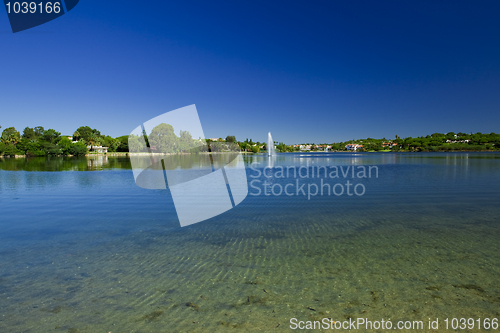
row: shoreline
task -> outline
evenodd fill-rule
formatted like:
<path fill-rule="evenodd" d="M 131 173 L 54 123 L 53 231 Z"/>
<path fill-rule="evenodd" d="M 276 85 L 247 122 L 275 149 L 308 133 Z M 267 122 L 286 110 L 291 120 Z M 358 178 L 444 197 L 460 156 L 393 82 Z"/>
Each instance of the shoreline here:
<path fill-rule="evenodd" d="M 315 154 L 330 153 L 390 153 L 396 154 L 413 153 L 500 153 L 500 150 L 455 150 L 451 151 L 307 151 L 285 152 L 281 152 L 277 154 L 304 153 L 311 153 Z M 12 156 L 6 155 L 0 155 L 0 159 L 11 158 L 26 158 L 49 157 L 82 157 L 105 156 L 123 157 L 138 156 L 148 156 L 153 155 L 157 156 L 162 155 L 166 156 L 175 155 L 192 155 L 192 153 L 139 153 L 117 152 L 111 153 L 97 153 L 87 154 L 79 156 L 71 155 L 36 156 L 24 155 L 16 155 Z M 265 152 L 254 153 L 252 152 L 240 152 L 241 154 L 252 155 L 265 154 Z M 201 154 L 220 154 L 233 153 L 231 152 L 211 152 L 213 153 L 204 152 L 200 153 Z"/>

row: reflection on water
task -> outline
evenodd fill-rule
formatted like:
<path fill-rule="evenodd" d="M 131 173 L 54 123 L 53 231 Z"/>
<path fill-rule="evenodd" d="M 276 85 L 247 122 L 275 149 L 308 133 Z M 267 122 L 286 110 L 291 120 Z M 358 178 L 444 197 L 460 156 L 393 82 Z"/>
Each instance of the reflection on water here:
<path fill-rule="evenodd" d="M 251 168 L 255 169 L 304 166 L 312 169 L 322 166 L 379 166 L 382 177 L 389 177 L 398 183 L 405 180 L 410 183 L 427 183 L 435 178 L 462 181 L 468 179 L 486 177 L 498 171 L 497 162 L 500 158 L 500 154 L 496 153 L 400 153 L 396 154 L 352 153 L 288 153 L 269 157 L 264 154 L 243 155 L 248 174 L 254 174 Z M 132 166 L 129 158 L 125 156 L 115 156 L 97 155 L 86 157 L 56 157 L 8 158 L 0 158 L 0 171 L 27 171 L 31 172 L 80 171 L 131 170 Z M 230 161 L 234 158 L 234 154 L 190 154 L 172 156 L 161 155 L 166 170 L 183 170 L 190 169 L 197 174 L 202 175 L 209 171 L 204 169 L 217 169 L 223 166 L 231 167 Z M 7 177 L 3 177 L 0 188 L 13 188 L 17 186 L 34 184 L 51 186 L 55 182 L 63 182 L 58 177 L 44 178 L 28 173 L 12 173 Z M 136 165 L 143 164 L 147 167 L 151 162 L 150 157 L 144 156 L 134 156 Z M 407 165 L 406 172 L 402 173 L 394 173 L 395 167 L 399 165 Z M 431 168 L 431 166 L 443 166 L 440 168 Z M 160 160 L 159 169 L 163 169 Z M 93 182 L 100 181 L 93 178 Z M 92 186 L 99 186 L 96 182 Z"/>
<path fill-rule="evenodd" d="M 38 171 L 42 172 L 51 171 L 97 171 L 119 169 L 132 169 L 131 158 L 139 165 L 143 164 L 147 166 L 151 165 L 151 157 L 145 154 L 144 156 L 138 155 L 134 155 L 130 157 L 124 156 L 115 156 L 99 155 L 83 157 L 36 157 L 18 158 L 0 157 L 0 170 L 11 171 Z M 154 155 L 154 163 L 163 159 L 166 170 L 200 168 L 219 168 L 228 164 L 235 158 L 235 154 L 229 153 L 224 153 L 204 154 L 199 154 L 159 155 Z"/>
<path fill-rule="evenodd" d="M 384 153 L 378 154 L 374 153 L 289 153 L 285 154 L 278 154 L 271 158 L 264 154 L 255 154 L 243 155 L 247 166 L 253 163 L 259 163 L 263 166 L 312 165 L 378 165 L 401 164 L 443 164 L 449 166 L 468 166 L 471 161 L 500 159 L 500 154 L 496 153 Z M 130 159 L 126 156 L 95 155 L 86 157 L 36 157 L 18 158 L 0 157 L 0 170 L 13 171 L 95 171 L 119 169 L 132 169 Z M 230 153 L 220 154 L 184 154 L 172 156 L 166 155 L 158 155 L 157 159 L 163 159 L 167 170 L 199 168 L 211 168 L 213 164 L 215 168 L 226 165 L 236 156 Z M 133 158 L 149 166 L 151 157 L 146 156 L 134 155 Z M 485 168 L 493 165 L 485 163 Z"/>
<path fill-rule="evenodd" d="M 500 318 L 500 254 L 498 248 L 500 233 L 500 153 L 431 153 L 403 154 L 297 153 L 279 154 L 270 162 L 266 155 L 246 155 L 245 162 L 262 172 L 264 167 L 295 166 L 379 166 L 379 178 L 362 179 L 367 193 L 362 197 L 326 196 L 249 196 L 237 207 L 212 219 L 180 229 L 169 190 L 146 190 L 136 187 L 127 157 L 97 156 L 89 158 L 0 159 L 0 332 L 150 332 L 289 331 L 289 319 L 309 320 L 358 318 L 426 321 L 430 318 Z M 186 168 L 203 169 L 210 162 L 194 163 L 187 154 L 176 170 L 182 173 Z M 290 179 L 261 177 L 252 179 L 266 180 L 273 184 L 285 185 Z M 87 171 L 104 170 L 100 172 L 26 172 L 31 171 Z M 257 173 L 248 167 L 248 176 Z"/>
<path fill-rule="evenodd" d="M 13 171 L 37 171 L 41 172 L 52 171 L 95 171 L 117 169 L 131 169 L 129 157 L 124 157 L 100 155 L 94 155 L 96 156 L 82 157 L 37 157 L 15 158 L 7 158 L 9 157 L 0 158 L 0 170 Z"/>

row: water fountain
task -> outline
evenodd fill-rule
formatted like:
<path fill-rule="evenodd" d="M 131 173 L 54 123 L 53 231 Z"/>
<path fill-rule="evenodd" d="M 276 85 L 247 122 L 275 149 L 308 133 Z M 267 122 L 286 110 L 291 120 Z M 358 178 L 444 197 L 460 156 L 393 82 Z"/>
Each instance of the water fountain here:
<path fill-rule="evenodd" d="M 276 154 L 274 145 L 274 141 L 273 140 L 270 131 L 268 134 L 267 149 L 267 153 L 269 157 L 274 157 Z"/>

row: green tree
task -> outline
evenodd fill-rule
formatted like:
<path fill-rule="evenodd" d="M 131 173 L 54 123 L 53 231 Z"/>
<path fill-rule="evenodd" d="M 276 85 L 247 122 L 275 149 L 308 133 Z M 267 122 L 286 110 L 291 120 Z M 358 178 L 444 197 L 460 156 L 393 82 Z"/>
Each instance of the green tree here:
<path fill-rule="evenodd" d="M 88 126 L 83 126 L 81 127 L 80 127 L 75 131 L 73 135 L 73 139 L 76 141 L 84 140 L 87 144 L 88 143 L 90 138 L 93 137 L 95 141 L 96 136 L 97 137 L 101 138 L 101 134 L 97 129 L 93 129 Z"/>
<path fill-rule="evenodd" d="M 146 147 L 144 142 L 144 138 L 131 134 L 128 138 L 128 151 L 133 153 L 140 152 L 144 152 L 146 151 Z"/>
<path fill-rule="evenodd" d="M 450 132 L 446 133 L 446 137 L 445 135 L 446 140 L 452 140 L 450 141 L 456 140 L 456 134 L 453 132 Z M 458 138 L 458 135 L 457 136 Z"/>
<path fill-rule="evenodd" d="M 34 141 L 38 139 L 38 137 L 34 129 L 29 127 L 26 127 L 23 131 L 22 139 L 31 140 L 29 141 Z"/>
<path fill-rule="evenodd" d="M 121 152 L 128 152 L 129 150 L 128 142 L 129 136 L 127 135 L 125 136 L 121 136 L 115 139 L 119 142 L 119 144 L 117 148 L 116 151 Z"/>
<path fill-rule="evenodd" d="M 18 154 L 19 154 L 19 152 L 14 144 L 7 144 L 3 150 L 3 154 L 7 156 L 14 156 Z"/>
<path fill-rule="evenodd" d="M 56 131 L 53 129 L 49 129 L 45 131 L 44 131 L 40 139 L 47 142 L 52 144 L 56 144 L 59 141 L 61 133 Z"/>
<path fill-rule="evenodd" d="M 247 150 L 249 146 L 247 142 L 240 142 L 239 144 L 241 149 L 243 150 L 241 151 L 247 151 Z"/>
<path fill-rule="evenodd" d="M 45 131 L 44 127 L 40 126 L 38 126 L 34 128 L 35 136 L 38 137 L 42 136 Z"/>
<path fill-rule="evenodd" d="M 175 135 L 173 127 L 169 124 L 162 123 L 153 128 L 151 133 L 148 137 L 149 143 L 151 148 L 156 148 L 158 152 L 165 153 L 175 153 L 179 152 L 179 138 Z"/>
<path fill-rule="evenodd" d="M 60 155 L 63 153 L 61 147 L 56 144 L 48 142 L 44 142 L 43 146 L 44 148 L 45 153 L 48 155 Z"/>
<path fill-rule="evenodd" d="M 82 142 L 78 142 L 73 144 L 72 143 L 71 151 L 72 155 L 77 156 L 79 156 L 84 155 L 88 153 L 88 150 L 86 144 Z"/>
<path fill-rule="evenodd" d="M 142 137 L 144 138 L 146 145 L 146 146 L 150 147 L 150 145 L 147 133 L 146 132 L 145 128 L 143 128 L 142 133 Z"/>
<path fill-rule="evenodd" d="M 26 138 L 22 137 L 20 141 L 16 144 L 17 149 L 21 152 L 26 152 L 27 150 L 28 145 L 33 143 L 35 142 Z"/>
<path fill-rule="evenodd" d="M 11 144 L 14 145 L 18 142 L 20 141 L 21 137 L 19 132 L 13 127 L 10 127 L 5 129 L 2 133 L 1 139 L 3 143 L 7 145 Z"/>
<path fill-rule="evenodd" d="M 101 138 L 101 144 L 106 147 L 108 147 L 108 151 L 111 152 L 116 152 L 121 143 L 118 139 L 115 139 L 109 136 L 106 136 Z"/>
<path fill-rule="evenodd" d="M 179 150 L 188 152 L 187 151 L 195 147 L 196 147 L 195 142 L 191 135 L 188 131 L 182 131 L 181 129 L 180 133 L 179 144 Z"/>
<path fill-rule="evenodd" d="M 227 149 L 227 145 L 226 145 L 222 142 L 216 141 L 218 142 L 211 142 L 209 145 L 211 153 L 212 152 L 221 152 Z"/>
<path fill-rule="evenodd" d="M 97 146 L 101 144 L 101 139 L 100 135 L 94 134 L 96 133 L 91 133 L 87 138 L 85 141 L 89 146 L 90 144 L 90 149 L 91 151 L 94 146 Z"/>
<path fill-rule="evenodd" d="M 235 136 L 227 136 L 225 140 L 226 142 L 230 142 L 232 143 L 236 142 L 236 140 Z"/>
<path fill-rule="evenodd" d="M 29 156 L 44 156 L 47 154 L 46 153 L 42 144 L 37 141 L 33 141 L 35 142 L 29 142 L 24 149 L 24 153 Z"/>
<path fill-rule="evenodd" d="M 72 142 L 69 138 L 65 137 L 63 137 L 59 140 L 58 145 L 61 150 L 62 154 L 66 155 L 70 155 L 72 152 Z"/>

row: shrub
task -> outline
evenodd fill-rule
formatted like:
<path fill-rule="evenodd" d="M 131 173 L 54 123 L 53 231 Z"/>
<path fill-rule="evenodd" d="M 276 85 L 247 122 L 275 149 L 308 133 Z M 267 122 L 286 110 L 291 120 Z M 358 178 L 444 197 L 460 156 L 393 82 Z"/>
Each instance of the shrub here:
<path fill-rule="evenodd" d="M 77 156 L 79 156 L 87 154 L 88 152 L 87 146 L 83 143 L 82 142 L 78 142 L 73 144 L 72 143 L 71 151 L 72 155 Z"/>
<path fill-rule="evenodd" d="M 10 156 L 16 156 L 14 155 L 19 154 L 19 152 L 16 147 L 15 145 L 9 144 L 10 145 L 6 145 L 3 152 L 3 155 Z"/>

